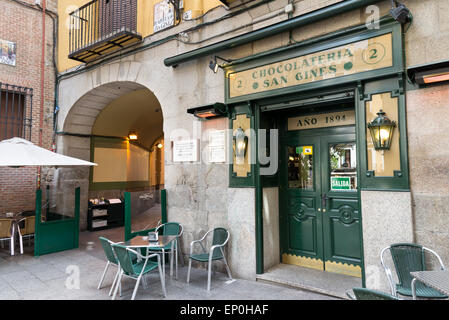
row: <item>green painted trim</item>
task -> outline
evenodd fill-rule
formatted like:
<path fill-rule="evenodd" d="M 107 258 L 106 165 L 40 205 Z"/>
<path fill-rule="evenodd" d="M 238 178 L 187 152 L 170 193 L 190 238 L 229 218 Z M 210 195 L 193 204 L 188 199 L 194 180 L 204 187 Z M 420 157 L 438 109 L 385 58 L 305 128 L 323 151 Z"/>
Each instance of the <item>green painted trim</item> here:
<path fill-rule="evenodd" d="M 74 248 L 78 248 L 79 246 L 79 236 L 80 210 L 80 187 L 75 188 L 75 198 L 74 217 L 74 224 L 75 222 L 74 231 Z"/>
<path fill-rule="evenodd" d="M 131 214 L 131 193 L 129 192 L 125 192 L 124 195 L 124 241 L 128 241 L 132 238 L 131 233 L 132 233 Z"/>
<path fill-rule="evenodd" d="M 36 214 L 35 225 L 35 233 L 34 256 L 40 256 L 46 254 L 73 249 L 79 247 L 79 228 L 80 206 L 80 189 L 78 186 L 75 190 L 74 217 L 70 218 L 46 222 L 42 222 L 42 189 L 36 189 L 36 206 L 35 210 Z"/>
<path fill-rule="evenodd" d="M 304 26 L 338 15 L 383 1 L 384 0 L 346 0 L 293 18 L 250 32 L 197 49 L 181 54 L 164 59 L 164 65 L 174 67 L 180 64 L 203 57 L 211 55 L 217 52 L 234 48 L 252 42 L 263 39 Z"/>
<path fill-rule="evenodd" d="M 359 180 L 359 184 L 357 192 L 358 205 L 358 209 L 360 214 L 360 229 L 361 263 L 362 287 L 365 288 L 366 286 L 366 274 L 364 254 L 364 244 L 363 221 L 363 215 L 362 208 L 361 193 L 362 187 L 360 182 L 361 182 L 362 171 L 361 167 L 362 159 L 362 153 L 363 153 L 361 145 L 362 138 L 361 138 L 359 133 L 361 129 L 360 127 L 362 123 L 364 128 L 365 122 L 358 121 L 360 120 L 360 109 L 365 107 L 363 106 L 359 98 L 359 88 L 355 88 L 355 99 L 354 105 L 356 117 L 356 125 L 355 123 L 356 131 L 356 146 L 357 150 L 356 154 L 357 168 L 357 179 Z"/>
<path fill-rule="evenodd" d="M 233 171 L 233 164 L 229 164 L 229 188 L 255 188 L 255 164 L 251 164 L 251 172 L 245 177 L 237 177 Z M 230 110 L 229 128 L 232 132 L 233 128 L 233 120 L 235 120 L 237 115 L 246 114 L 247 118 L 250 118 L 250 125 L 251 129 L 254 129 L 255 121 L 254 112 L 251 104 L 248 102 L 245 104 L 240 104 L 233 106 Z M 233 143 L 232 139 L 228 139 L 228 148 L 230 155 L 231 160 L 233 156 Z M 254 140 L 254 143 L 251 143 L 251 149 L 248 151 L 252 153 L 252 158 L 256 157 L 257 148 Z"/>
<path fill-rule="evenodd" d="M 91 140 L 93 143 L 93 147 L 96 148 L 106 148 L 123 149 L 127 149 L 127 140 L 119 138 L 113 137 L 92 137 Z"/>
<path fill-rule="evenodd" d="M 264 274 L 264 254 L 263 231 L 263 197 L 262 180 L 260 174 L 260 164 L 258 154 L 259 138 L 257 133 L 255 136 L 255 145 L 256 149 L 255 153 L 256 157 L 256 165 L 254 166 L 255 182 L 255 218 L 256 240 L 256 274 Z M 260 126 L 260 109 L 256 104 L 255 108 L 254 127 L 256 134 Z"/>
<path fill-rule="evenodd" d="M 161 192 L 161 223 L 163 224 L 168 222 L 167 215 L 167 198 L 166 189 L 162 189 Z"/>
<path fill-rule="evenodd" d="M 400 77 L 391 78 L 380 81 L 367 82 L 359 88 L 360 105 L 357 119 L 358 127 L 357 133 L 360 138 L 360 168 L 361 166 L 360 185 L 362 190 L 368 189 L 380 191 L 403 190 L 410 190 L 409 176 L 407 131 L 405 94 L 403 86 L 404 82 L 402 74 Z M 397 128 L 399 136 L 400 168 L 401 166 L 400 175 L 397 173 L 392 177 L 375 177 L 368 169 L 368 163 L 366 147 L 366 140 L 367 134 L 366 125 L 370 120 L 366 119 L 366 103 L 371 100 L 372 95 L 383 93 L 391 93 L 391 97 L 398 97 L 398 124 Z"/>
<path fill-rule="evenodd" d="M 34 256 L 40 256 L 39 247 L 40 249 L 40 233 L 41 231 L 40 224 L 42 217 L 41 218 L 42 206 L 42 190 L 37 188 L 36 192 L 35 211 L 35 229 L 34 250 Z"/>
<path fill-rule="evenodd" d="M 372 79 L 384 77 L 404 72 L 402 31 L 401 25 L 393 20 L 388 19 L 381 29 L 377 30 L 368 30 L 360 31 L 360 26 L 352 29 L 346 30 L 342 33 L 338 33 L 339 38 L 331 38 L 330 40 L 328 35 L 315 39 L 316 44 L 310 45 L 301 43 L 294 47 L 294 51 L 290 46 L 281 51 L 252 60 L 247 63 L 225 67 L 225 103 L 229 104 L 245 101 L 301 92 L 305 92 L 316 89 L 321 89 L 326 86 L 340 86 L 344 84 L 348 85 L 364 79 Z M 231 98 L 229 88 L 229 78 L 226 78 L 226 74 L 238 72 L 286 60 L 321 51 L 382 35 L 392 33 L 393 43 L 393 66 L 376 70 L 363 72 L 351 75 L 308 83 L 299 85 Z M 321 39 L 327 39 L 324 41 L 318 41 Z"/>

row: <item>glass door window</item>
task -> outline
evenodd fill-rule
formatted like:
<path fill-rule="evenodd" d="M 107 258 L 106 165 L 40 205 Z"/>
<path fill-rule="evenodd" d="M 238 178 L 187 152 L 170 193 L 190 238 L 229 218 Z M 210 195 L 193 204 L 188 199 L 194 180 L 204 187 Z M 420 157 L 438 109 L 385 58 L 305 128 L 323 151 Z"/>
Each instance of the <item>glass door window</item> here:
<path fill-rule="evenodd" d="M 357 174 L 356 151 L 356 143 L 345 143 L 343 144 L 331 144 L 329 145 L 330 189 L 332 191 L 357 191 Z"/>

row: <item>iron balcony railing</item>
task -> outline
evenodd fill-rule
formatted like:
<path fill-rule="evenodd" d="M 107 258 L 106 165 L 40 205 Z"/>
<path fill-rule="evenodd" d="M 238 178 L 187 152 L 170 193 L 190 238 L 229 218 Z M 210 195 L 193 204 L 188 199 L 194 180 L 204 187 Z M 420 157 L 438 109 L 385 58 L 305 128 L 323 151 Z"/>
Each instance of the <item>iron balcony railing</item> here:
<path fill-rule="evenodd" d="M 136 39 L 141 40 L 140 36 L 137 32 L 137 0 L 93 0 L 82 6 L 78 9 L 69 14 L 69 58 L 85 62 L 89 61 L 115 51 L 128 44 Z"/>
<path fill-rule="evenodd" d="M 14 137 L 20 137 L 31 141 L 32 117 L 32 111 L 33 89 L 4 83 L 0 83 L 0 140 L 8 139 Z"/>

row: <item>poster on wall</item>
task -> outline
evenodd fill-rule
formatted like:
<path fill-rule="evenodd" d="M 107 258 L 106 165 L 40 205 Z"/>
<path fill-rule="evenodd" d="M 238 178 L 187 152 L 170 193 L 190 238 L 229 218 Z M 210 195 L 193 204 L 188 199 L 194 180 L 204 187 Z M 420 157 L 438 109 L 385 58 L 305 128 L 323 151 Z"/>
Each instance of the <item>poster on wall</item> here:
<path fill-rule="evenodd" d="M 198 140 L 193 139 L 195 140 L 187 140 L 173 141 L 173 162 L 194 162 L 198 161 L 198 155 L 199 151 L 198 146 Z"/>
<path fill-rule="evenodd" d="M 209 163 L 221 163 L 226 162 L 226 130 L 214 130 L 209 132 Z"/>
<path fill-rule="evenodd" d="M 174 9 L 173 5 L 168 2 L 170 1 L 161 1 L 163 2 L 156 3 L 154 7 L 154 32 L 160 31 L 165 29 L 174 25 Z"/>
<path fill-rule="evenodd" d="M 0 39 L 0 63 L 3 64 L 14 66 L 16 65 L 16 43 L 13 42 Z"/>

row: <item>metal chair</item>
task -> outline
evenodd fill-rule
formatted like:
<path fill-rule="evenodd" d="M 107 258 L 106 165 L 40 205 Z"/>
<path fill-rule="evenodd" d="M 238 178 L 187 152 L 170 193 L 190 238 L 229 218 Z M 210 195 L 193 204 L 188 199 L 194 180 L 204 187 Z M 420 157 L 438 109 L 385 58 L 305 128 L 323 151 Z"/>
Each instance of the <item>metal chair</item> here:
<path fill-rule="evenodd" d="M 19 239 L 20 249 L 20 253 L 23 254 L 23 238 L 28 238 L 29 240 L 29 245 L 31 245 L 31 240 L 35 235 L 35 216 L 28 216 L 30 217 L 25 217 L 21 219 L 17 222 L 17 228 Z M 22 223 L 23 221 L 23 228 L 21 228 Z"/>
<path fill-rule="evenodd" d="M 166 297 L 165 280 L 163 276 L 160 258 L 160 254 L 156 253 L 150 255 L 142 256 L 139 252 L 126 247 L 120 244 L 113 244 L 112 246 L 117 258 L 119 262 L 120 270 L 119 278 L 115 286 L 114 294 L 112 298 L 114 300 L 121 283 L 123 276 L 137 281 L 132 295 L 131 300 L 134 300 L 140 281 L 144 275 L 158 267 L 164 297 Z M 157 262 L 151 261 L 153 257 L 157 257 Z M 137 258 L 137 262 L 133 262 L 135 258 Z"/>
<path fill-rule="evenodd" d="M 193 260 L 200 262 L 208 262 L 208 277 L 207 290 L 210 291 L 212 261 L 217 260 L 221 260 L 224 262 L 230 281 L 232 278 L 230 270 L 224 254 L 223 248 L 229 240 L 230 234 L 226 229 L 222 228 L 217 228 L 208 231 L 201 239 L 197 240 L 191 242 L 190 247 L 189 262 L 187 278 L 187 283 L 189 283 L 190 278 L 191 264 Z M 213 232 L 212 245 L 208 251 L 203 244 L 203 242 L 206 238 L 212 231 Z M 203 252 L 199 254 L 193 254 L 193 244 L 200 244 Z"/>
<path fill-rule="evenodd" d="M 392 295 L 398 297 L 398 294 L 411 297 L 413 296 L 412 283 L 413 278 L 410 274 L 410 272 L 421 271 L 426 271 L 425 251 L 434 255 L 437 259 L 442 270 L 445 270 L 444 264 L 438 254 L 434 251 L 420 245 L 408 243 L 398 243 L 384 248 L 381 252 L 381 263 L 384 268 L 390 287 Z M 416 283 L 416 296 L 423 298 L 432 298 L 443 299 L 448 297 L 431 288 L 421 283 Z M 384 258 L 384 253 L 389 250 L 394 264 L 396 273 L 399 283 L 395 283 L 390 269 L 386 264 Z"/>
<path fill-rule="evenodd" d="M 114 286 L 118 278 L 120 271 L 119 262 L 113 250 L 112 245 L 117 244 L 103 237 L 99 237 L 99 239 L 105 253 L 107 260 L 108 260 L 105 268 L 102 275 L 99 283 L 97 289 L 101 289 L 101 286 L 104 280 L 106 274 L 108 270 L 111 265 L 117 267 L 117 271 L 112 284 L 109 292 L 109 296 L 111 296 Z"/>
<path fill-rule="evenodd" d="M 400 300 L 400 299 L 387 293 L 375 290 L 364 288 L 353 288 L 352 290 L 353 294 L 351 294 L 349 290 L 345 292 L 347 293 L 346 294 L 350 299 L 355 300 Z"/>
<path fill-rule="evenodd" d="M 14 238 L 15 232 L 14 221 L 11 219 L 6 218 L 6 219 L 1 218 L 0 221 L 0 241 L 2 241 L 2 247 L 3 245 L 3 241 L 6 240 L 10 242 L 10 251 L 11 255 L 14 255 Z"/>
<path fill-rule="evenodd" d="M 178 250 L 179 247 L 180 249 L 179 240 L 183 233 L 183 228 L 181 224 L 176 222 L 167 222 L 167 223 L 159 225 L 156 227 L 155 231 L 163 235 L 170 235 L 177 236 L 174 246 L 176 278 L 178 277 L 178 257 L 179 255 Z M 165 254 L 170 254 L 170 273 L 172 276 L 173 254 L 171 251 L 171 243 L 163 248 Z M 162 248 L 149 248 L 147 254 L 150 252 L 161 252 Z M 183 265 L 182 252 L 180 256 Z"/>

